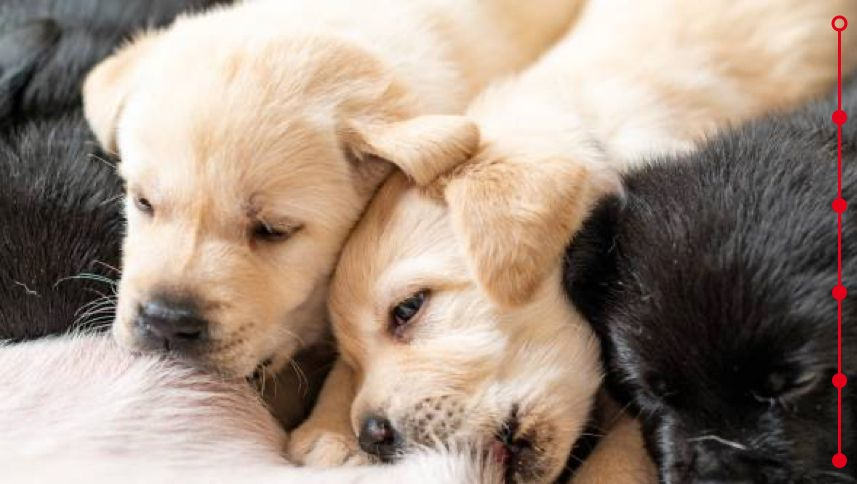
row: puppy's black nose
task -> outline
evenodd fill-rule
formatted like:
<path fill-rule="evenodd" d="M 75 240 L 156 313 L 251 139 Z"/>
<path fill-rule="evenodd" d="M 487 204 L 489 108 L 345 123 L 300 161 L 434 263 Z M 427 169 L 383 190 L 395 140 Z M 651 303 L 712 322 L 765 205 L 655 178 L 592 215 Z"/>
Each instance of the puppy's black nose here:
<path fill-rule="evenodd" d="M 730 449 L 716 448 L 717 444 L 712 444 L 697 446 L 696 450 L 694 474 L 697 478 L 691 482 L 695 484 L 753 484 L 759 482 L 757 479 L 760 466 L 748 460 L 741 453 Z"/>
<path fill-rule="evenodd" d="M 401 439 L 388 420 L 381 417 L 373 416 L 364 420 L 359 436 L 359 442 L 361 449 L 370 454 L 378 457 L 385 462 L 390 462 L 396 459 L 401 442 Z"/>
<path fill-rule="evenodd" d="M 140 334 L 146 341 L 151 346 L 168 350 L 186 350 L 207 338 L 209 323 L 199 315 L 191 304 L 172 302 L 162 299 L 155 299 L 147 302 L 140 308 L 136 321 L 137 328 Z"/>

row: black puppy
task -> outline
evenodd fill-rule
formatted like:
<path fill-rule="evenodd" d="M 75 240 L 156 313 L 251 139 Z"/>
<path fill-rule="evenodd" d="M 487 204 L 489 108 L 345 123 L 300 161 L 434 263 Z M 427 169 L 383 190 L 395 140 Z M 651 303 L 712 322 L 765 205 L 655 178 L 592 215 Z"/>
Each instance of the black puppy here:
<path fill-rule="evenodd" d="M 837 193 L 836 127 L 830 118 L 837 105 L 829 100 L 790 116 L 758 122 L 715 139 L 691 156 L 660 160 L 625 177 L 626 196 L 602 200 L 569 248 L 565 270 L 565 288 L 602 337 L 609 387 L 618 398 L 639 412 L 649 451 L 658 464 L 662 483 L 821 483 L 856 482 L 857 462 L 839 470 L 830 461 L 837 449 L 837 393 L 830 380 L 837 371 L 837 305 L 830 292 L 837 283 L 837 220 L 831 205 Z M 857 461 L 857 393 L 850 388 L 857 383 L 857 306 L 850 297 L 843 302 L 845 372 L 853 381 L 844 391 L 844 447 Z M 843 197 L 847 200 L 857 187 L 857 119 L 843 125 Z M 843 218 L 843 275 L 846 286 L 857 277 L 857 224 L 848 209 Z M 846 112 L 857 117 L 857 82 L 844 91 Z"/>
<path fill-rule="evenodd" d="M 205 7 L 218 1 L 202 0 L 5 0 L 0 7 L 0 339 L 23 340 L 66 331 L 76 322 L 108 323 L 112 316 L 112 280 L 118 277 L 119 251 L 123 224 L 121 214 L 121 185 L 108 156 L 98 149 L 82 115 L 80 87 L 86 72 L 125 39 L 141 28 L 166 24 L 182 11 Z"/>

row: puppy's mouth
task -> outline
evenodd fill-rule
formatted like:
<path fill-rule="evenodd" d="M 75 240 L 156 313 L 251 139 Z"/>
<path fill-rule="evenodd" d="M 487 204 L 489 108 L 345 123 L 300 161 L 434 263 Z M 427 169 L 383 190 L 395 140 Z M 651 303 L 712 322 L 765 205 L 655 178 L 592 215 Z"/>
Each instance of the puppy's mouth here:
<path fill-rule="evenodd" d="M 265 377 L 271 370 L 274 359 L 272 355 L 259 363 L 252 373 L 246 377 L 247 381 L 255 386 L 260 386 L 263 382 Z"/>
<path fill-rule="evenodd" d="M 495 434 L 491 447 L 491 456 L 497 463 L 502 465 L 504 470 L 504 481 L 508 484 L 524 482 L 530 482 L 538 480 L 540 467 L 538 463 L 541 453 L 534 444 L 535 435 L 531 433 L 522 433 L 520 421 L 515 409 L 511 414 L 501 425 Z"/>

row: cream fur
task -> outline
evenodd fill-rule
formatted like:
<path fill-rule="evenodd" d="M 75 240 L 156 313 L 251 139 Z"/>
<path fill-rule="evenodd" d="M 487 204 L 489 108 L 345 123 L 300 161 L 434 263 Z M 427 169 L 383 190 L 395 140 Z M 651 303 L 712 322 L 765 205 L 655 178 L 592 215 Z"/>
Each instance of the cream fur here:
<path fill-rule="evenodd" d="M 758 0 L 754 1 L 708 0 L 695 1 L 673 0 L 593 0 L 587 3 L 573 30 L 536 64 L 514 79 L 493 84 L 468 110 L 468 116 L 479 124 L 482 142 L 481 152 L 448 183 L 445 194 L 457 230 L 462 234 L 484 289 L 503 305 L 523 303 L 558 262 L 571 236 L 585 216 L 592 201 L 606 191 L 616 190 L 616 172 L 655 155 L 687 151 L 717 130 L 772 111 L 789 109 L 830 89 L 835 81 L 836 50 L 832 48 L 830 21 L 836 13 L 857 17 L 857 2 L 846 0 L 808 2 L 801 0 Z M 857 55 L 844 59 L 845 71 L 857 66 Z M 857 36 L 850 37 L 843 49 L 857 50 Z"/>
<path fill-rule="evenodd" d="M 469 157 L 478 145 L 477 131 L 470 120 L 442 116 L 414 119 L 418 116 L 461 113 L 472 96 L 490 80 L 523 68 L 562 34 L 576 14 L 580 0 L 539 0 L 522 3 L 512 0 L 256 0 L 177 20 L 169 29 L 144 34 L 94 69 L 84 85 L 86 114 L 101 143 L 122 155 L 121 172 L 129 187 L 128 224 L 115 334 L 124 347 L 140 349 L 133 322 L 139 304 L 160 293 L 194 298 L 211 324 L 211 348 L 194 360 L 230 375 L 249 375 L 259 363 L 273 356 L 273 369 L 283 366 L 298 348 L 312 343 L 325 332 L 324 309 L 329 277 L 342 244 L 381 181 L 395 165 L 419 183 L 429 183 L 453 163 Z M 295 232 L 282 243 L 258 242 L 248 235 L 256 222 Z M 141 215 L 130 200 L 144 196 L 154 206 L 154 216 Z"/>
<path fill-rule="evenodd" d="M 331 376 L 309 421 L 294 433 L 290 449 L 292 457 L 305 464 L 326 466 L 366 461 L 354 438 L 366 416 L 380 415 L 389 419 L 413 447 L 447 442 L 490 448 L 499 429 L 514 413 L 520 423 L 519 438 L 527 438 L 538 451 L 518 476 L 528 482 L 550 482 L 562 470 L 568 452 L 587 421 L 600 380 L 599 347 L 588 326 L 569 305 L 561 290 L 559 267 L 530 303 L 510 309 L 496 305 L 482 292 L 467 264 L 466 254 L 455 233 L 446 208 L 398 175 L 384 185 L 345 247 L 331 288 L 331 314 L 343 361 Z M 430 290 L 429 298 L 403 341 L 389 332 L 390 309 L 400 301 L 417 291 Z"/>
<path fill-rule="evenodd" d="M 385 415 L 408 440 L 470 441 L 486 446 L 512 404 L 533 412 L 525 417 L 527 429 L 555 429 L 549 444 L 537 441 L 547 457 L 536 465 L 538 481 L 554 478 L 587 416 L 599 382 L 598 351 L 587 326 L 570 308 L 559 290 L 559 258 L 596 197 L 618 188 L 618 173 L 649 156 L 690 150 L 714 131 L 772 110 L 786 109 L 829 88 L 835 76 L 830 20 L 835 13 L 857 13 L 857 3 L 844 0 L 828 2 L 761 0 L 756 2 L 660 0 L 591 0 L 571 33 L 532 67 L 514 79 L 495 84 L 472 105 L 467 114 L 480 128 L 481 146 L 476 156 L 424 188 L 409 186 L 402 176 L 386 182 L 346 245 L 332 285 L 330 307 L 343 361 L 308 422 L 295 433 L 289 449 L 295 458 L 318 466 L 361 461 L 355 438 L 362 417 L 373 414 Z M 573 480 L 577 483 L 655 483 L 655 472 L 644 451 L 636 422 L 623 418 Z M 397 302 L 422 289 L 430 294 L 404 341 L 389 332 L 390 310 Z M 452 413 L 425 428 L 425 408 L 452 399 Z M 353 398 L 349 421 L 342 413 L 342 403 Z"/>

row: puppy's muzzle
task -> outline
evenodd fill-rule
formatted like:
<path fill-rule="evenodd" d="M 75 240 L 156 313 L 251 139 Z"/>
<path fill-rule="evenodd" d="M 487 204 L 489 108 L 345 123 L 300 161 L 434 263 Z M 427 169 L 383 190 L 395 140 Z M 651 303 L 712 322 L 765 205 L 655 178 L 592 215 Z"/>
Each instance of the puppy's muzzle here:
<path fill-rule="evenodd" d="M 715 442 L 704 442 L 696 445 L 693 460 L 692 483 L 697 484 L 754 484 L 760 482 L 760 465 L 749 460 L 741 451 L 730 448 L 726 448 L 722 445 Z"/>
<path fill-rule="evenodd" d="M 162 349 L 166 351 L 175 351 L 184 352 L 192 350 L 208 339 L 209 322 L 201 317 L 193 304 L 160 298 L 156 298 L 148 301 L 140 306 L 135 322 L 137 334 L 142 344 L 151 349 Z"/>
<path fill-rule="evenodd" d="M 382 417 L 372 416 L 364 419 L 359 435 L 359 443 L 362 450 L 367 453 L 375 456 L 379 458 L 384 462 L 391 462 L 395 460 L 398 455 L 402 445 L 402 440 L 400 435 L 393 427 L 389 420 Z"/>

